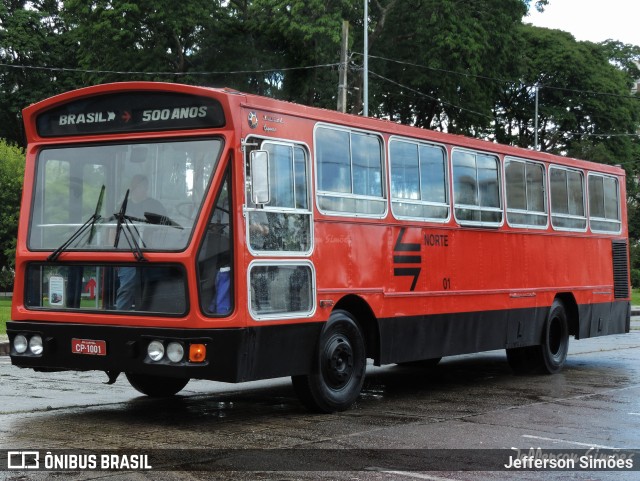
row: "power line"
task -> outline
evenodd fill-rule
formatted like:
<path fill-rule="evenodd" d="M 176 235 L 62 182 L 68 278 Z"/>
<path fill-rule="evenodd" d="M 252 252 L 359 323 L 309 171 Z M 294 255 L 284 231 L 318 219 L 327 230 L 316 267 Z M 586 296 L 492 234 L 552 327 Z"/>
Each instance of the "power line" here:
<path fill-rule="evenodd" d="M 215 71 L 199 72 L 195 71 L 185 72 L 155 72 L 133 71 L 121 71 L 88 69 L 81 69 L 58 67 L 50 67 L 26 65 L 17 65 L 4 63 L 0 63 L 0 67 L 19 69 L 36 70 L 54 72 L 82 73 L 101 74 L 132 75 L 159 76 L 165 75 L 170 76 L 190 76 L 223 75 L 246 74 L 278 72 L 301 70 L 332 67 L 339 67 L 340 63 L 332 63 L 298 67 L 290 67 L 248 70 L 222 71 Z"/>
<path fill-rule="evenodd" d="M 374 72 L 369 69 L 369 74 L 379 78 L 387 82 L 395 85 L 401 88 L 412 92 L 416 94 L 430 99 L 435 101 L 444 106 L 448 106 L 480 116 L 487 118 L 493 121 L 496 119 L 492 116 L 490 116 L 483 113 L 464 108 L 449 102 L 440 99 L 424 93 L 413 88 L 399 83 Z"/>
<path fill-rule="evenodd" d="M 598 137 L 640 137 L 640 133 L 586 133 L 582 132 L 560 131 L 556 131 L 558 133 L 575 136 Z"/>
<path fill-rule="evenodd" d="M 220 75 L 250 74 L 306 70 L 320 68 L 338 68 L 341 63 L 330 63 L 299 67 L 287 67 L 263 69 L 245 70 L 192 72 L 160 72 L 126 71 L 69 68 L 61 67 L 51 67 L 27 65 L 19 65 L 0 63 L 0 67 L 54 72 L 101 74 L 158 76 L 164 75 L 177 77 L 194 76 Z M 383 76 L 370 70 L 370 74 L 384 81 L 421 96 L 435 101 L 442 105 L 447 106 L 498 122 L 501 120 L 489 115 L 459 106 L 450 102 L 445 101 Z M 449 70 L 430 67 L 413 63 L 376 56 L 369 57 L 405 65 L 413 66 L 439 72 L 468 77 L 507 83 L 514 83 L 513 81 L 466 73 L 457 72 Z M 613 137 L 640 137 L 640 134 L 622 133 L 604 133 L 592 134 L 575 132 L 559 131 L 563 134 L 578 136 Z M 627 98 L 639 99 L 640 97 L 630 96 L 625 96 L 603 92 L 587 91 L 548 86 L 544 85 L 545 88 L 581 93 Z M 363 55 L 357 52 L 352 54 Z"/>
<path fill-rule="evenodd" d="M 382 57 L 381 56 L 369 55 L 369 57 L 389 62 L 420 68 L 431 71 L 465 77 L 491 81 L 505 84 L 506 82 L 511 84 L 518 83 L 526 87 L 532 88 L 537 86 L 541 88 L 564 91 L 575 93 L 604 96 L 620 98 L 640 100 L 640 96 L 616 94 L 614 93 L 575 89 L 544 84 L 540 83 L 536 84 L 529 84 L 523 83 L 519 80 L 511 80 L 474 74 L 466 72 L 462 72 L 427 66 L 415 63 Z M 362 56 L 364 54 L 357 52 L 353 52 L 353 54 Z"/>
<path fill-rule="evenodd" d="M 208 71 L 200 72 L 196 71 L 182 72 L 154 71 L 156 72 L 107 70 L 93 69 L 85 69 L 58 67 L 51 67 L 28 65 L 19 65 L 0 63 L 0 67 L 15 69 L 37 70 L 41 71 L 75 73 L 100 74 L 157 76 L 172 76 L 176 77 L 195 76 L 252 74 L 304 70 L 320 68 L 338 68 L 341 63 L 331 63 L 297 67 L 282 67 L 263 69 L 219 71 Z M 427 66 L 409 62 L 372 55 L 368 57 L 385 61 L 424 69 L 447 74 L 504 83 L 522 83 L 519 81 L 511 80 L 455 71 Z M 544 84 L 538 84 L 539 88 L 564 91 L 576 93 L 640 100 L 640 96 L 628 95 L 560 87 Z M 521 84 L 526 87 L 535 87 L 535 84 Z M 353 52 L 352 55 L 364 55 L 358 52 Z M 383 80 L 392 81 L 380 76 Z M 410 89 L 410 87 L 404 86 L 404 88 Z"/>
<path fill-rule="evenodd" d="M 413 88 L 387 78 L 370 70 L 369 73 L 374 76 L 380 79 L 412 92 L 423 97 L 433 100 L 443 105 L 447 105 L 454 108 L 487 118 L 498 123 L 505 123 L 501 119 L 491 116 L 444 101 L 428 94 L 426 94 Z M 575 132 L 558 130 L 554 132 L 565 135 L 588 137 L 636 137 L 640 138 L 640 133 L 595 133 Z"/>

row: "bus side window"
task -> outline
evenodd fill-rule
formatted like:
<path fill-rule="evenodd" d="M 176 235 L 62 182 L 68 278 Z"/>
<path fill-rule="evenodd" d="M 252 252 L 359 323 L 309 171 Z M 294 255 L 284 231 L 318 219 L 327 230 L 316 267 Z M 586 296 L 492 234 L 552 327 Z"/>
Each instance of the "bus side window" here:
<path fill-rule="evenodd" d="M 552 224 L 554 228 L 561 230 L 567 230 L 582 231 L 586 230 L 587 222 L 585 213 L 584 196 L 584 177 L 583 172 L 558 166 L 551 166 L 550 169 L 551 202 Z"/>
<path fill-rule="evenodd" d="M 317 193 L 319 209 L 326 213 L 344 213 L 377 217 L 385 214 L 387 204 L 385 200 L 383 158 L 383 143 L 379 135 L 325 126 L 316 128 L 315 134 L 318 187 Z"/>
<path fill-rule="evenodd" d="M 621 221 L 618 183 L 617 178 L 589 173 L 588 179 L 589 195 L 589 213 L 591 229 L 596 232 L 611 233 L 618 233 L 621 229 Z"/>
<path fill-rule="evenodd" d="M 500 193 L 500 183 L 499 162 L 497 156 L 475 152 L 455 149 L 452 156 L 453 168 L 455 216 L 460 223 L 488 226 L 498 226 L 502 221 L 502 209 Z"/>
<path fill-rule="evenodd" d="M 545 172 L 543 164 L 508 157 L 505 161 L 505 177 L 507 209 L 507 221 L 513 226 L 527 228 L 546 228 L 547 224 L 546 189 Z"/>

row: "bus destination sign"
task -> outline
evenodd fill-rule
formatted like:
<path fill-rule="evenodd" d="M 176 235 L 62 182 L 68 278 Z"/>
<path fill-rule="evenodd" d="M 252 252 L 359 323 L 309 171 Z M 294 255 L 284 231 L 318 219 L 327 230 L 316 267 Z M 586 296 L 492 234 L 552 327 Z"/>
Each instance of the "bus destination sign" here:
<path fill-rule="evenodd" d="M 211 98 L 175 93 L 135 92 L 110 94 L 74 101 L 44 112 L 37 117 L 37 128 L 39 135 L 45 137 L 136 132 L 214 128 L 224 127 L 225 123 L 224 113 L 219 102 Z"/>

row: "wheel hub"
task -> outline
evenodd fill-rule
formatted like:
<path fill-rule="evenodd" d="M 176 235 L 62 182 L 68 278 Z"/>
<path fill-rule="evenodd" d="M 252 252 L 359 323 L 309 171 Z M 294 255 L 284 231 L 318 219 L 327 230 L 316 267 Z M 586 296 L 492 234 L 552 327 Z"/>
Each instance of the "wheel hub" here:
<path fill-rule="evenodd" d="M 347 340 L 340 335 L 331 339 L 327 344 L 324 353 L 324 363 L 325 368 L 324 372 L 328 385 L 334 388 L 340 388 L 347 384 L 353 374 L 354 360 L 353 351 L 351 346 Z"/>

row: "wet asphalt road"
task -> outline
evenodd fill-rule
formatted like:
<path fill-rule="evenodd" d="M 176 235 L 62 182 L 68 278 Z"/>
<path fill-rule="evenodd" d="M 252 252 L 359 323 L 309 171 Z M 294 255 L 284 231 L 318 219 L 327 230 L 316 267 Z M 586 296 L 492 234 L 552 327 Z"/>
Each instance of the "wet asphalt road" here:
<path fill-rule="evenodd" d="M 103 385 L 105 373 L 36 373 L 11 366 L 9 357 L 0 357 L 0 449 L 30 449 L 47 450 L 79 448 L 99 450 L 123 449 L 144 450 L 186 448 L 195 449 L 302 448 L 310 457 L 334 448 L 381 449 L 491 449 L 529 448 L 587 450 L 591 447 L 603 449 L 640 449 L 640 326 L 636 323 L 631 334 L 572 342 L 566 368 L 555 376 L 513 376 L 502 351 L 446 358 L 433 370 L 393 366 L 378 368 L 370 366 L 363 391 L 354 409 L 333 415 L 310 414 L 298 403 L 288 378 L 237 385 L 192 380 L 178 397 L 167 400 L 146 398 L 129 386 L 123 375 L 114 386 Z M 13 480 L 70 479 L 142 480 L 259 479 L 279 480 L 310 479 L 379 480 L 497 480 L 502 479 L 551 480 L 640 480 L 640 471 L 622 473 L 609 471 L 519 472 L 394 470 L 376 467 L 375 451 L 364 463 L 366 471 L 290 471 L 288 466 L 281 471 L 185 471 L 183 462 L 215 463 L 215 452 L 187 451 L 182 460 L 167 459 L 165 469 L 146 472 L 106 471 L 65 473 L 0 471 L 0 478 Z M 431 451 L 419 451 L 427 457 Z"/>

